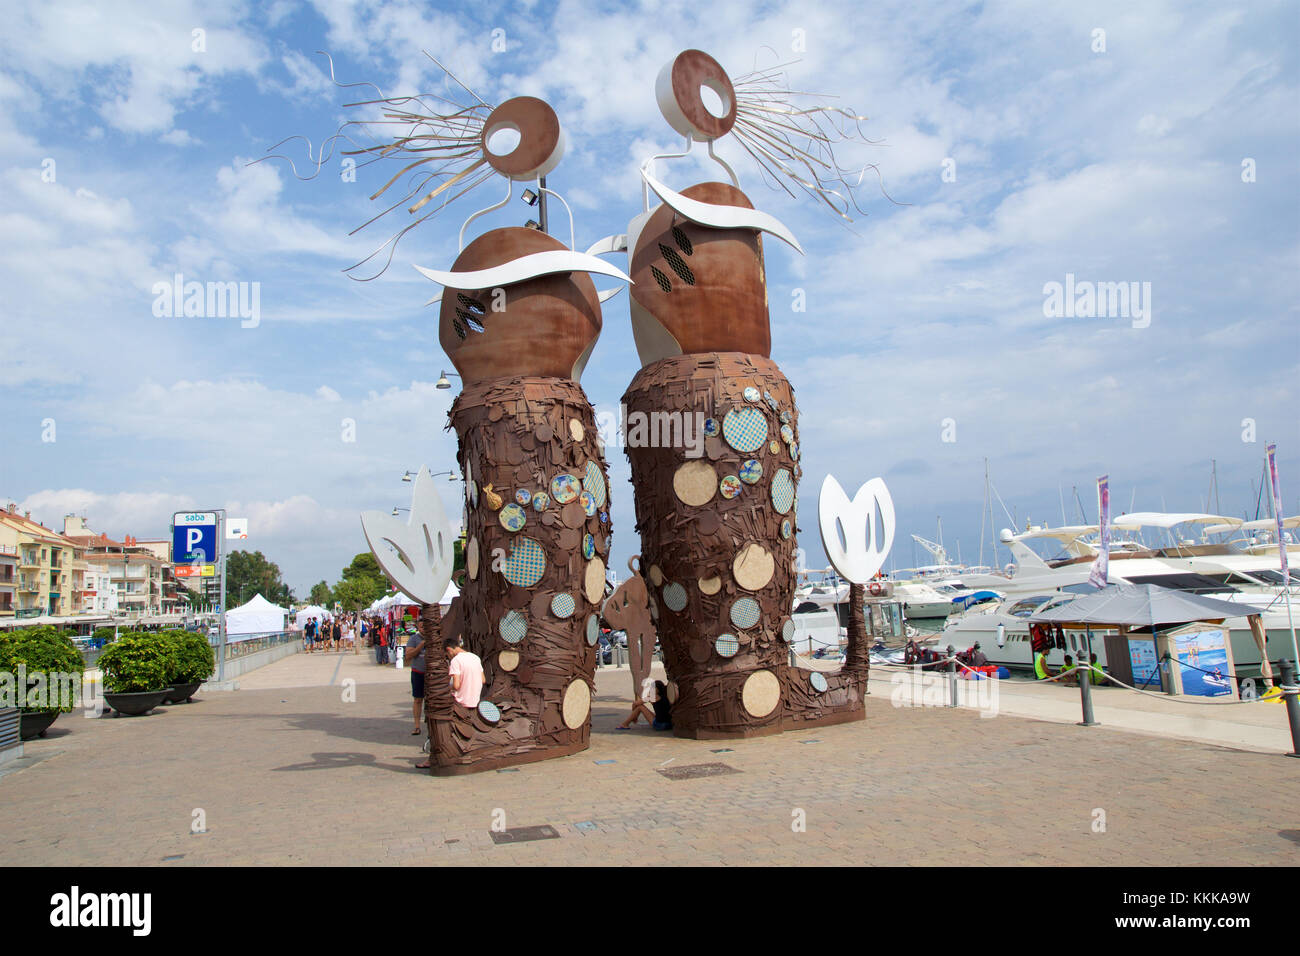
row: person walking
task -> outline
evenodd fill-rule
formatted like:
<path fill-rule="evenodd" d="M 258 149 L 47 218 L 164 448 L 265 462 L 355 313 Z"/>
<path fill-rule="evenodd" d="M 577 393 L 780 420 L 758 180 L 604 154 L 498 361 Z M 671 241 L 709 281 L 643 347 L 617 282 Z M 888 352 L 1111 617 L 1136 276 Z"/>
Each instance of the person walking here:
<path fill-rule="evenodd" d="M 418 736 L 421 732 L 421 717 L 425 694 L 426 640 L 417 632 L 410 635 L 404 649 L 404 661 L 411 671 L 412 714 L 414 727 L 412 735 Z"/>

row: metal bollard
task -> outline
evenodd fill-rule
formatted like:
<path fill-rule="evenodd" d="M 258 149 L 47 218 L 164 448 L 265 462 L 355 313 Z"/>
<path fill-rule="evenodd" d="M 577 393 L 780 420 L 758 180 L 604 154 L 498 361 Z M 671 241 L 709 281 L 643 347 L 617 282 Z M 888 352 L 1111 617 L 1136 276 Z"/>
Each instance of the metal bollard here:
<path fill-rule="evenodd" d="M 1099 723 L 1094 719 L 1094 715 L 1091 694 L 1091 671 L 1079 667 L 1074 671 L 1080 690 L 1083 720 L 1079 722 L 1079 726 L 1095 726 Z"/>
<path fill-rule="evenodd" d="M 947 665 L 948 669 L 948 673 L 947 677 L 950 691 L 950 706 L 955 708 L 959 706 L 958 696 L 957 673 L 957 664 L 955 660 L 950 660 Z M 947 649 L 947 657 L 952 658 L 954 654 L 954 648 L 950 645 Z"/>
<path fill-rule="evenodd" d="M 1300 687 L 1296 687 L 1296 675 L 1294 663 L 1284 658 L 1279 663 L 1281 678 L 1281 688 L 1284 698 L 1293 745 L 1293 752 L 1286 754 L 1293 757 L 1300 757 L 1300 702 L 1296 699 L 1300 691 Z"/>

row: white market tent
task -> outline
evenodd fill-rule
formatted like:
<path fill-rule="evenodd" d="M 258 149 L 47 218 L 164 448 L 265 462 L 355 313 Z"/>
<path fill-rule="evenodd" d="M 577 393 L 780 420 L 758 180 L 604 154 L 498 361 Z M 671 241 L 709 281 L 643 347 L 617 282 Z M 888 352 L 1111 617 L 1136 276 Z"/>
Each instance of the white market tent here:
<path fill-rule="evenodd" d="M 252 600 L 241 606 L 227 611 L 225 617 L 227 639 L 232 642 L 269 634 L 279 633 L 285 630 L 285 621 L 288 611 L 268 601 L 259 593 Z"/>
<path fill-rule="evenodd" d="M 440 608 L 444 610 L 448 607 L 453 599 L 459 596 L 460 592 L 454 582 L 449 581 L 447 587 L 439 601 Z"/>
<path fill-rule="evenodd" d="M 301 609 L 295 614 L 294 619 L 295 625 L 300 628 L 304 626 L 308 620 L 314 617 L 319 621 L 323 621 L 328 619 L 332 619 L 333 613 L 324 608 L 316 605 L 311 605 Z"/>

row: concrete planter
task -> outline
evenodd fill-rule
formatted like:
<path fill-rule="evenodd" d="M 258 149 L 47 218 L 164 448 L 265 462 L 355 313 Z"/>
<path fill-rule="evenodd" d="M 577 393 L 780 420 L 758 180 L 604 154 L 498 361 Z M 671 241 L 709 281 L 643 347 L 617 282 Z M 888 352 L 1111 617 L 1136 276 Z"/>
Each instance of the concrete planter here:
<path fill-rule="evenodd" d="M 168 691 L 167 695 L 164 699 L 163 704 L 178 704 L 188 702 L 204 682 L 196 682 L 173 685 Z"/>
<path fill-rule="evenodd" d="M 136 716 L 145 715 L 161 704 L 166 696 L 172 692 L 172 687 L 154 691 L 126 693 L 113 693 L 105 692 L 104 697 L 106 703 L 114 712 L 115 717 L 124 714 L 128 716 Z"/>
<path fill-rule="evenodd" d="M 43 736 L 59 715 L 60 711 L 54 710 L 52 711 L 35 711 L 22 713 L 20 723 L 20 737 L 23 741 Z"/>

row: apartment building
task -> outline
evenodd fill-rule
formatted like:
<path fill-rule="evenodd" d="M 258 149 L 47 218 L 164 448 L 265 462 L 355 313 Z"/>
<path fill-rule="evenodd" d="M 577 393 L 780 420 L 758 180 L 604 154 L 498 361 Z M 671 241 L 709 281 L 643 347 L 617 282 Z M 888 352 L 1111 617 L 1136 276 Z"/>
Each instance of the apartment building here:
<path fill-rule="evenodd" d="M 6 615 L 21 618 L 45 615 L 68 616 L 80 612 L 81 597 L 74 572 L 80 549 L 79 544 L 32 519 L 29 511 L 19 515 L 15 504 L 10 502 L 0 514 L 0 549 L 5 559 L 0 564 L 11 567 L 16 583 L 10 592 L 0 586 L 0 610 L 4 607 L 4 594 L 9 593 L 11 611 Z M 6 573 L 0 569 L 0 580 Z"/>

